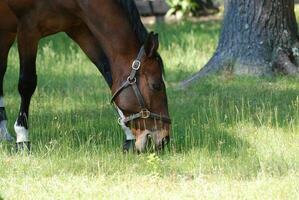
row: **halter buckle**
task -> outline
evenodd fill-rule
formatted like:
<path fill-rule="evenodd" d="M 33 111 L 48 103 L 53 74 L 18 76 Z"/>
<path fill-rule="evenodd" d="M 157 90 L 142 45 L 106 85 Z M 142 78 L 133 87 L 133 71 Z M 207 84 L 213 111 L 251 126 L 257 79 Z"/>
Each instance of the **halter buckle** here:
<path fill-rule="evenodd" d="M 151 113 L 150 112 L 150 111 L 146 109 L 142 109 L 140 112 L 142 120 L 143 119 L 148 119 L 149 118 Z"/>
<path fill-rule="evenodd" d="M 132 80 L 131 78 L 130 75 L 127 79 L 127 82 L 131 85 L 135 84 L 137 81 L 136 77 L 135 76 Z"/>
<path fill-rule="evenodd" d="M 132 69 L 136 71 L 140 69 L 141 63 L 139 60 L 134 60 L 132 64 Z"/>

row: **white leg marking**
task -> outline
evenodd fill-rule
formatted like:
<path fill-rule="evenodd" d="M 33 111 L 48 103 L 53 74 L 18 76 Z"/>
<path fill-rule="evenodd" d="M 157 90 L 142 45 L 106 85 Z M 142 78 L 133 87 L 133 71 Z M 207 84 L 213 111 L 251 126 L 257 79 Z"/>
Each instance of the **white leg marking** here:
<path fill-rule="evenodd" d="M 26 130 L 26 128 L 22 126 L 18 126 L 17 123 L 17 121 L 14 126 L 14 128 L 16 133 L 17 141 L 15 142 L 20 143 L 25 142 L 29 142 L 29 133 L 27 128 Z"/>
<path fill-rule="evenodd" d="M 0 98 L 0 107 L 4 107 L 4 99 L 2 95 Z"/>
<path fill-rule="evenodd" d="M 115 105 L 116 108 L 121 119 L 120 122 L 121 127 L 125 133 L 126 137 L 126 140 L 134 140 L 135 138 L 135 137 L 129 127 L 127 127 L 123 121 L 123 120 L 125 117 L 122 111 Z"/>
<path fill-rule="evenodd" d="M 7 129 L 7 122 L 8 121 L 4 120 L 0 122 L 0 141 L 13 141 L 13 138 L 9 133 Z"/>

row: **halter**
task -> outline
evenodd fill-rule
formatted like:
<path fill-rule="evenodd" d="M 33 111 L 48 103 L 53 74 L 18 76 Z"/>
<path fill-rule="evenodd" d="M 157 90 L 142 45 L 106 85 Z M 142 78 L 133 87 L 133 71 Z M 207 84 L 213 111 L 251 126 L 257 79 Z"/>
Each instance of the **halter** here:
<path fill-rule="evenodd" d="M 142 46 L 138 54 L 137 58 L 133 61 L 132 65 L 132 69 L 130 74 L 126 80 L 120 87 L 113 95 L 110 102 L 114 102 L 115 98 L 125 89 L 129 87 L 132 87 L 139 104 L 141 108 L 140 112 L 133 114 L 130 115 L 126 117 L 119 117 L 118 121 L 120 125 L 122 121 L 125 124 L 131 121 L 133 121 L 137 119 L 147 119 L 149 118 L 161 121 L 165 123 L 171 124 L 171 120 L 169 117 L 151 112 L 146 108 L 145 102 L 143 97 L 139 88 L 138 88 L 136 75 L 141 66 L 141 61 L 143 57 L 145 54 L 144 46 Z"/>

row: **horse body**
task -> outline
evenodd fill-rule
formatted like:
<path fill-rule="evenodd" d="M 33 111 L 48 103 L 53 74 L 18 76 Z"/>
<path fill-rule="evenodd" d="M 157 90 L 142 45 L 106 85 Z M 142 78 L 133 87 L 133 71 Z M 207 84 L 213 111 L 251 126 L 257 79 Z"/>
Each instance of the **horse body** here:
<path fill-rule="evenodd" d="M 18 18 L 20 27 L 22 29 L 30 29 L 38 31 L 41 37 L 43 37 L 54 34 L 58 32 L 66 31 L 70 28 L 80 24 L 81 23 L 80 19 L 71 14 L 65 7 L 61 7 L 58 1 L 47 1 L 25 0 L 21 1 L 17 0 L 6 0 L 7 5 L 14 14 Z M 66 2 L 65 0 L 61 2 Z"/>
<path fill-rule="evenodd" d="M 37 83 L 36 64 L 35 64 L 39 40 L 44 37 L 59 32 L 64 32 L 77 43 L 90 59 L 98 68 L 111 88 L 113 93 L 117 90 L 130 72 L 132 63 L 142 45 L 140 40 L 130 21 L 127 14 L 121 4 L 127 3 L 132 0 L 16 0 L 0 0 L 0 50 L 1 54 L 0 73 L 3 83 L 3 78 L 6 68 L 7 54 L 17 34 L 18 47 L 20 59 L 20 75 L 18 87 L 21 98 L 20 112 L 15 124 L 15 129 L 17 137 L 17 143 L 20 145 L 27 145 L 29 141 L 28 132 L 28 120 L 30 100 L 35 90 Z M 141 94 L 145 100 L 146 107 L 159 114 L 168 116 L 167 101 L 162 75 L 162 71 L 157 54 L 158 43 L 157 39 L 152 34 L 144 44 L 145 55 L 141 61 L 144 62 L 144 67 L 140 70 L 138 78 L 138 85 Z M 156 120 L 151 120 L 137 119 L 132 124 L 132 130 L 137 139 L 136 146 L 141 152 L 144 148 L 147 135 L 151 132 L 155 132 L 155 142 L 157 146 L 161 146 L 163 139 L 169 135 L 169 124 L 160 123 L 158 128 Z M 133 91 L 127 89 L 115 98 L 115 102 L 118 108 L 125 116 L 136 112 L 140 109 L 137 101 L 134 97 Z M 4 105 L 2 105 L 3 109 L 2 115 L 5 116 L 2 120 L 6 120 Z M 3 100 L 3 88 L 1 84 L 1 97 Z M 153 85 L 160 85 L 158 90 Z M 133 9 L 138 10 L 134 6 Z"/>
<path fill-rule="evenodd" d="M 16 33 L 17 29 L 17 20 L 15 16 L 9 8 L 7 4 L 3 1 L 0 1 L 0 31 L 3 31 Z"/>

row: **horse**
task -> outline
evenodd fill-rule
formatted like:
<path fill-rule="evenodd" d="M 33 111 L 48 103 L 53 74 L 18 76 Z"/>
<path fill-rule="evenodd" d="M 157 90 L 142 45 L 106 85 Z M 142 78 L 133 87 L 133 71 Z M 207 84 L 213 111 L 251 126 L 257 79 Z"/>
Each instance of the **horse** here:
<path fill-rule="evenodd" d="M 36 60 L 39 40 L 47 36 L 61 32 L 65 32 L 83 51 L 99 70 L 105 79 L 112 93 L 112 102 L 120 116 L 118 121 L 127 135 L 123 150 L 127 150 L 132 146 L 139 152 L 144 152 L 150 137 L 153 142 L 156 150 L 161 150 L 169 140 L 171 121 L 169 115 L 165 83 L 163 77 L 164 68 L 162 58 L 158 52 L 159 44 L 158 35 L 152 32 L 148 33 L 142 23 L 134 0 L 4 0 L 0 0 L 0 105 L 0 140 L 13 140 L 12 136 L 8 133 L 6 125 L 7 119 L 4 103 L 3 86 L 3 79 L 7 66 L 7 58 L 9 50 L 16 38 L 20 61 L 20 67 L 18 89 L 21 99 L 19 114 L 14 125 L 16 136 L 16 149 L 30 149 L 29 130 L 28 122 L 30 101 L 37 85 Z"/>

